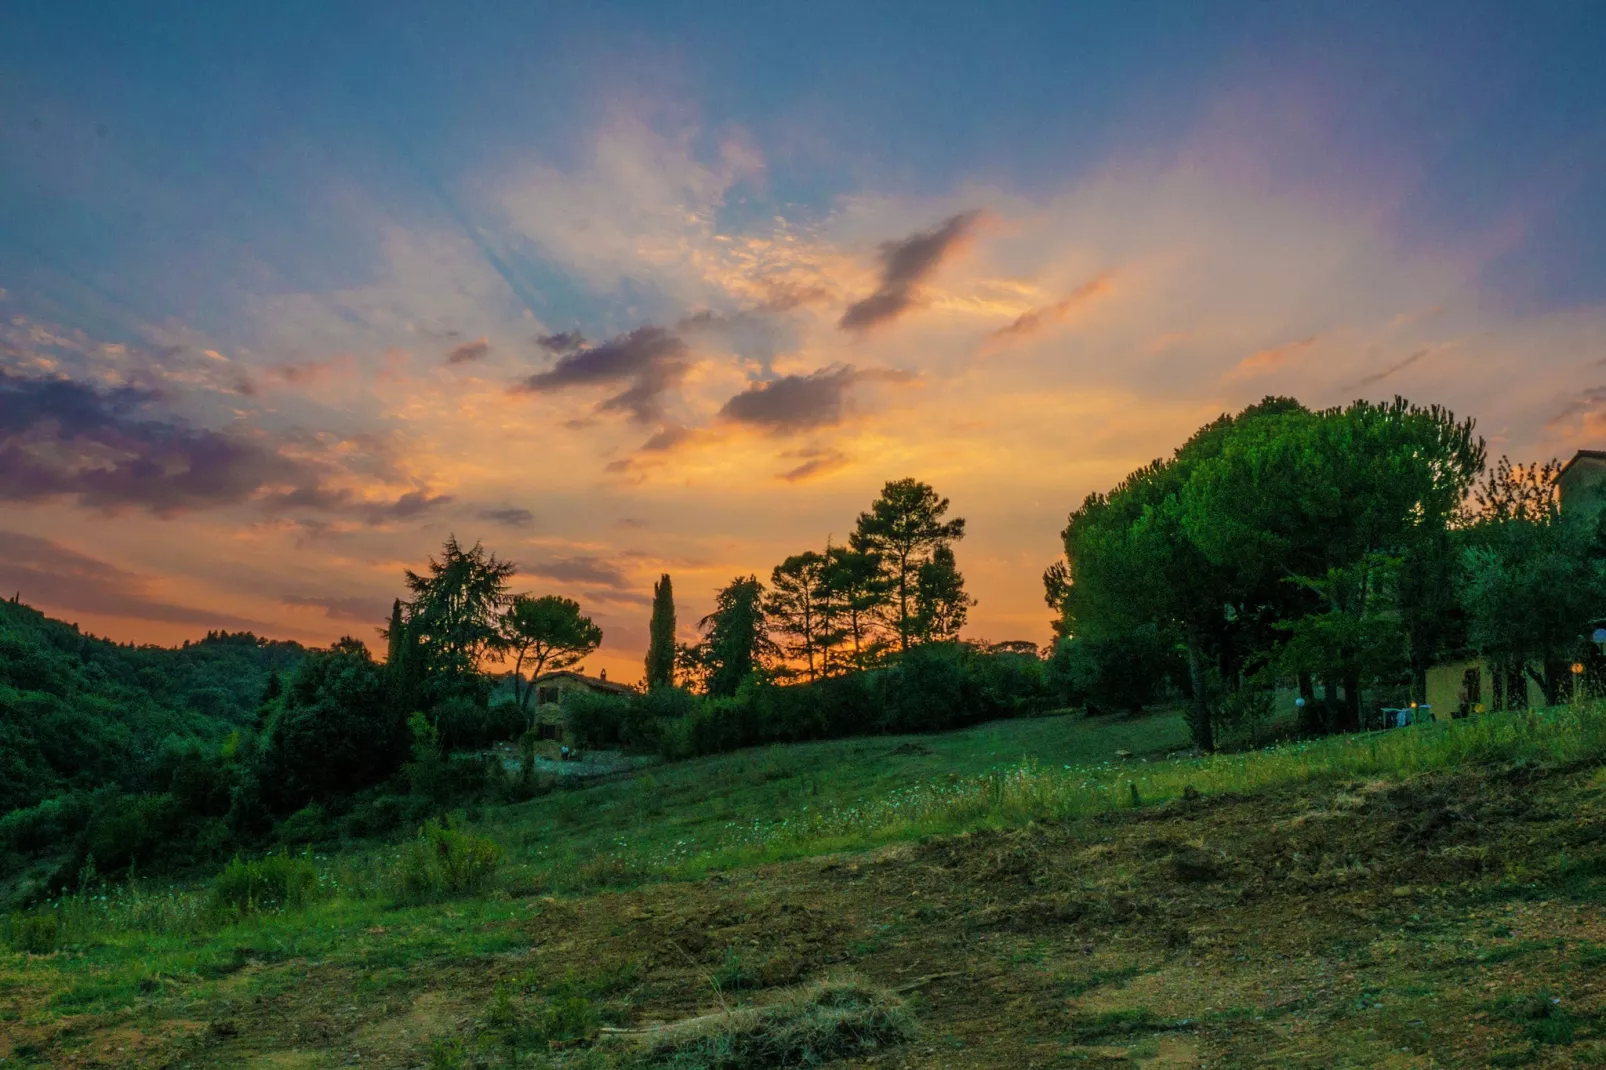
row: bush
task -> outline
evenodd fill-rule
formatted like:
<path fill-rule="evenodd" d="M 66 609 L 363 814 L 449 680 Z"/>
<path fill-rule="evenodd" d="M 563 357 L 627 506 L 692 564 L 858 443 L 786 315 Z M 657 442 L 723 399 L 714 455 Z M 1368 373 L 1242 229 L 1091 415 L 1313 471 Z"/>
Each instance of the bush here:
<path fill-rule="evenodd" d="M 1117 636 L 1099 639 L 1075 638 L 1059 640 L 1047 665 L 1045 684 L 1061 702 L 1070 706 L 1086 706 L 1091 714 L 1114 708 L 1136 712 L 1156 700 L 1168 679 L 1180 675 L 1176 657 L 1153 624 Z"/>
<path fill-rule="evenodd" d="M 631 700 L 623 696 L 576 690 L 565 696 L 562 707 L 565 719 L 576 741 L 592 747 L 619 746 L 624 738 L 625 726 L 631 715 Z"/>
<path fill-rule="evenodd" d="M 25 915 L 14 912 L 4 926 L 5 942 L 13 951 L 30 954 L 48 954 L 57 948 L 60 935 L 59 918 L 54 914 L 43 914 Z"/>
<path fill-rule="evenodd" d="M 317 804 L 310 804 L 284 820 L 275 831 L 275 838 L 281 843 L 288 845 L 298 845 L 322 842 L 329 837 L 329 831 L 326 812 L 322 806 Z"/>
<path fill-rule="evenodd" d="M 515 704 L 506 702 L 488 705 L 463 695 L 445 700 L 432 708 L 430 718 L 438 734 L 439 745 L 442 751 L 449 754 L 458 751 L 483 749 L 501 741 L 516 739 L 527 725 L 525 717 Z"/>
<path fill-rule="evenodd" d="M 293 856 L 283 853 L 245 862 L 237 855 L 213 881 L 208 898 L 208 906 L 214 914 L 241 916 L 263 910 L 300 910 L 317 898 L 320 887 L 317 871 L 309 855 Z"/>
<path fill-rule="evenodd" d="M 67 841 L 78 834 L 88 823 L 96 807 L 94 797 L 83 793 L 73 793 L 41 802 L 32 807 L 12 811 L 0 818 L 0 852 L 30 854 Z"/>
<path fill-rule="evenodd" d="M 286 691 L 284 708 L 273 718 L 262 757 L 260 781 L 264 795 L 283 813 L 297 810 L 313 801 L 325 800 L 379 783 L 398 771 L 406 758 L 410 740 L 404 715 L 393 705 L 381 671 L 364 648 L 344 648 L 310 655 L 303 663 Z"/>
<path fill-rule="evenodd" d="M 490 890 L 504 857 L 503 849 L 492 840 L 453 828 L 447 823 L 432 819 L 423 826 L 417 838 L 404 847 L 390 874 L 394 898 L 402 905 L 416 905 L 484 894 Z"/>

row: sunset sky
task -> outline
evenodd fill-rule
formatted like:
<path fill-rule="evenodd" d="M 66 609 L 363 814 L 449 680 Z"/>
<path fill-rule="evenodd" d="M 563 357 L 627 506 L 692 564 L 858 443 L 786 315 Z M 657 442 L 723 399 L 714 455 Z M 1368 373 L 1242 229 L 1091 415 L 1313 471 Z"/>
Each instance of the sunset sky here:
<path fill-rule="evenodd" d="M 522 565 L 518 589 L 576 597 L 607 633 L 587 670 L 640 678 L 652 581 L 671 572 L 686 640 L 722 583 L 844 534 L 887 479 L 929 480 L 969 522 L 958 560 L 977 599 L 967 636 L 1047 640 L 1041 578 L 1072 506 L 1176 445 L 1204 420 L 1277 392 L 1319 407 L 1398 394 L 1476 417 L 1493 453 L 1529 460 L 1606 446 L 1606 13 L 1602 3 L 1189 3 L 997 5 L 669 3 L 13 4 L 0 34 L 0 590 L 116 640 L 173 643 L 221 626 L 322 644 L 348 632 L 372 643 L 402 578 L 454 532 Z"/>

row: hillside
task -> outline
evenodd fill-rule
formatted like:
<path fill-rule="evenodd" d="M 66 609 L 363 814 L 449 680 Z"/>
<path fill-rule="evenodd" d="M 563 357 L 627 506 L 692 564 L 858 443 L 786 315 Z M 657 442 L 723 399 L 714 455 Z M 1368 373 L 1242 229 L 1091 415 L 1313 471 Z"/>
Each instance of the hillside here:
<path fill-rule="evenodd" d="M 382 849 L 311 859 L 320 891 L 298 909 L 256 911 L 231 922 L 207 915 L 208 892 L 142 890 L 61 902 L 55 950 L 0 956 L 0 1052 L 25 1065 L 174 1066 L 774 1066 L 663 1047 L 678 1032 L 618 1033 L 696 1017 L 703 1039 L 728 1051 L 738 1026 L 780 1022 L 793 986 L 834 977 L 840 1016 L 872 996 L 914 1022 L 912 1037 L 850 1052 L 831 1065 L 936 1067 L 1057 1066 L 1598 1066 L 1606 1056 L 1606 994 L 1596 981 L 1606 950 L 1600 907 L 1606 896 L 1606 718 L 1581 708 L 1484 717 L 1212 759 L 1166 756 L 1183 730 L 1179 718 L 1019 720 L 947 734 L 778 747 L 661 767 L 639 777 L 488 810 L 461 826 L 507 850 L 493 887 L 419 906 L 398 906 L 393 880 L 410 855 Z"/>
<path fill-rule="evenodd" d="M 0 814 L 69 791 L 115 786 L 140 791 L 161 748 L 193 740 L 215 742 L 252 721 L 270 675 L 294 669 L 305 652 L 298 643 L 264 640 L 248 633 L 217 633 L 177 649 L 120 645 L 82 633 L 23 604 L 0 602 Z"/>

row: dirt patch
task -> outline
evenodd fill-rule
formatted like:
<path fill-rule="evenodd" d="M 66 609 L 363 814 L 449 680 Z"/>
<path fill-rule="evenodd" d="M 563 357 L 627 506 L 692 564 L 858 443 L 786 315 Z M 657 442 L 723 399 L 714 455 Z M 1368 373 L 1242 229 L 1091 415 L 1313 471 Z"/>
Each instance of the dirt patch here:
<path fill-rule="evenodd" d="M 330 1063 L 399 1068 L 423 1065 L 433 1039 L 482 1035 L 504 1011 L 532 1034 L 560 1008 L 572 1010 L 573 1036 L 555 1051 L 581 1052 L 602 1027 L 629 1029 L 772 1004 L 784 989 L 851 970 L 879 988 L 904 994 L 919 1031 L 889 1063 L 907 1067 L 1289 1065 L 1487 1065 L 1492 1058 L 1538 1066 L 1606 1066 L 1606 1040 L 1592 1033 L 1606 990 L 1596 979 L 1606 964 L 1606 847 L 1578 830 L 1601 828 L 1606 802 L 1587 769 L 1515 778 L 1476 771 L 1397 784 L 1357 783 L 1117 812 L 1093 820 L 961 835 L 869 854 L 775 864 L 703 881 L 569 899 L 531 899 L 506 927 L 510 950 L 471 958 L 422 952 L 395 966 L 406 985 L 380 986 L 371 967 L 298 961 L 254 964 L 219 985 L 205 1012 L 183 988 L 150 995 L 148 1048 L 117 1052 L 115 1017 L 75 1019 L 76 1041 L 62 1035 L 65 1025 L 28 1025 L 26 1040 L 53 1057 L 89 1043 L 103 1066 L 228 1065 L 325 1053 Z M 1540 1027 L 1490 1008 L 1505 993 L 1561 1000 L 1554 1024 Z M 833 1067 L 887 1066 L 889 1053 L 844 1053 Z M 39 993 L 0 994 L 37 1009 Z"/>

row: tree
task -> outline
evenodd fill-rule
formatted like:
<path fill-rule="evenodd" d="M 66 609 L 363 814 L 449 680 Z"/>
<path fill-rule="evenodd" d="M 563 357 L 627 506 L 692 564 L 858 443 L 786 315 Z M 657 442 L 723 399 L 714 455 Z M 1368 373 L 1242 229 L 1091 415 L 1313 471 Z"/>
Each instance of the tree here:
<path fill-rule="evenodd" d="M 555 671 L 575 665 L 599 647 L 603 637 L 602 629 L 584 614 L 576 601 L 554 595 L 537 597 L 518 595 L 513 598 L 502 620 L 501 648 L 515 658 L 513 677 L 516 701 L 520 709 L 527 712 L 534 688 L 533 681 L 547 671 Z M 527 660 L 533 666 L 529 684 L 525 683 L 522 668 Z"/>
<path fill-rule="evenodd" d="M 674 685 L 676 660 L 676 615 L 670 576 L 665 573 L 654 586 L 652 611 L 649 629 L 649 644 L 645 666 L 645 681 L 648 689 Z"/>
<path fill-rule="evenodd" d="M 345 636 L 327 651 L 310 654 L 301 664 L 284 695 L 284 705 L 270 724 L 258 779 L 282 812 L 294 811 L 310 802 L 350 793 L 383 781 L 400 769 L 406 757 L 409 740 L 404 712 L 390 701 L 385 681 L 362 642 Z"/>
<path fill-rule="evenodd" d="M 763 671 L 766 660 L 778 652 L 768 637 L 763 600 L 764 587 L 755 577 L 737 578 L 717 593 L 715 609 L 699 623 L 706 634 L 698 649 L 698 658 L 706 674 L 706 692 L 713 697 L 733 696 L 742 682 Z"/>
<path fill-rule="evenodd" d="M 920 567 L 927 562 L 938 547 L 964 538 L 965 519 L 942 520 L 950 505 L 948 499 L 940 498 L 930 485 L 911 478 L 887 482 L 867 513 L 860 513 L 850 544 L 856 551 L 878 555 L 892 600 L 889 608 L 901 652 L 919 639 L 916 624 L 916 600 Z"/>
<path fill-rule="evenodd" d="M 886 604 L 887 588 L 878 554 L 847 547 L 827 546 L 823 578 L 825 589 L 824 603 L 828 617 L 842 622 L 832 627 L 841 633 L 840 643 L 852 642 L 851 667 L 863 670 L 883 649 L 870 629 L 876 609 Z"/>
<path fill-rule="evenodd" d="M 824 581 L 826 558 L 816 551 L 807 551 L 787 558 L 772 570 L 770 589 L 764 600 L 764 609 L 772 628 L 787 637 L 778 647 L 788 659 L 802 662 L 809 681 L 817 679 L 817 663 L 823 655 L 826 644 L 822 632 L 827 612 L 824 605 L 828 599 Z"/>
<path fill-rule="evenodd" d="M 1327 619 L 1318 632 L 1335 640 L 1372 634 L 1385 618 L 1375 596 L 1385 588 L 1399 651 L 1372 644 L 1334 647 L 1323 678 L 1343 683 L 1343 728 L 1358 729 L 1363 688 L 1409 663 L 1423 676 L 1444 634 L 1431 614 L 1442 607 L 1427 586 L 1444 568 L 1443 537 L 1484 464 L 1485 451 L 1471 420 L 1461 421 L 1444 408 L 1415 406 L 1398 397 L 1386 405 L 1360 401 L 1348 407 L 1314 413 L 1273 398 L 1240 415 L 1225 434 L 1220 451 L 1198 464 L 1182 492 L 1184 532 L 1206 558 L 1229 575 L 1237 633 L 1246 640 L 1236 662 L 1222 662 L 1223 680 L 1232 688 L 1244 657 L 1270 658 L 1289 632 L 1283 625 L 1312 613 Z M 1372 566 L 1386 558 L 1391 562 L 1385 573 Z M 1402 612 L 1410 618 L 1407 629 L 1397 627 Z M 1420 645 L 1407 654 L 1403 646 L 1410 640 Z M 1348 617 L 1341 628 L 1332 615 Z"/>
<path fill-rule="evenodd" d="M 1606 604 L 1606 562 L 1599 523 L 1593 515 L 1561 512 L 1554 500 L 1535 508 L 1494 511 L 1469 534 L 1472 544 L 1463 552 L 1467 576 L 1463 596 L 1469 620 L 1469 642 L 1504 678 L 1506 695 L 1525 696 L 1524 674 L 1542 688 L 1548 705 L 1561 701 L 1570 682 L 1570 663 L 1587 649 L 1585 638 L 1594 617 Z"/>
<path fill-rule="evenodd" d="M 450 535 L 439 559 L 431 557 L 426 575 L 407 570 L 404 581 L 414 597 L 404 604 L 406 629 L 422 661 L 422 667 L 438 697 L 480 678 L 483 659 L 499 650 L 502 641 L 501 616 L 508 599 L 508 580 L 516 573 L 516 565 L 497 559 L 478 543 L 466 550 Z"/>
<path fill-rule="evenodd" d="M 965 590 L 963 577 L 957 568 L 953 549 L 946 543 L 940 543 L 933 550 L 930 558 L 921 564 L 917 575 L 915 631 L 922 642 L 954 640 L 966 622 L 968 611 L 977 602 Z"/>

